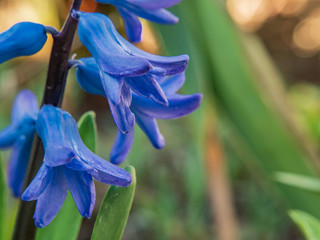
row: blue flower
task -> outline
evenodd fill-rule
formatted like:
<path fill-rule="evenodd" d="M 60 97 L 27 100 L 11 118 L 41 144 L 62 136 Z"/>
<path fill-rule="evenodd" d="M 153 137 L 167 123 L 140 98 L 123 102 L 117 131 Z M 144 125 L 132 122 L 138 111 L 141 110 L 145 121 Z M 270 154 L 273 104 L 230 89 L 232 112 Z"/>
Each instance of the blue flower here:
<path fill-rule="evenodd" d="M 184 73 L 169 78 L 167 77 L 159 77 L 158 80 L 161 88 L 167 97 L 168 101 L 168 106 L 165 106 L 150 99 L 132 93 L 132 100 L 128 106 L 130 111 L 134 114 L 136 122 L 149 138 L 154 147 L 159 148 L 164 147 L 165 143 L 164 139 L 159 130 L 155 119 L 175 119 L 186 115 L 197 109 L 200 104 L 202 98 L 202 94 L 186 95 L 180 95 L 175 92 L 184 84 L 185 78 Z M 79 60 L 84 63 L 77 66 L 76 76 L 79 83 L 82 88 L 89 93 L 97 95 L 108 96 L 104 89 L 100 78 L 99 77 L 99 70 L 93 58 L 88 58 Z M 131 148 L 134 134 L 132 128 L 128 133 L 124 134 L 119 131 L 117 137 L 110 155 L 111 162 L 118 164 L 122 162 L 125 159 Z"/>
<path fill-rule="evenodd" d="M 165 146 L 165 142 L 164 138 L 160 132 L 157 124 L 156 119 L 174 119 L 182 117 L 189 114 L 198 108 L 201 102 L 202 96 L 201 94 L 185 95 L 181 95 L 176 93 L 182 86 L 185 80 L 185 76 L 183 72 L 182 74 L 177 75 L 170 78 L 165 77 L 160 80 L 159 81 L 162 88 L 167 97 L 169 103 L 168 106 L 164 106 L 149 99 L 144 98 L 135 94 L 132 95 L 132 102 L 130 108 L 134 114 L 137 123 L 147 136 L 155 148 L 160 149 Z M 117 136 L 110 154 L 110 159 L 112 163 L 119 164 L 124 161 L 131 149 L 133 141 L 133 129 L 128 134 L 124 134 L 118 131 Z"/>
<path fill-rule="evenodd" d="M 46 29 L 43 25 L 35 23 L 29 22 L 21 22 L 12 26 L 11 28 L 4 32 L 0 33 L 0 64 L 10 59 L 20 56 L 28 56 L 36 53 L 41 50 L 47 39 Z"/>
<path fill-rule="evenodd" d="M 128 39 L 132 42 L 137 42 L 141 41 L 141 37 L 142 27 L 141 23 L 137 17 L 141 17 L 156 23 L 165 24 L 174 24 L 178 22 L 178 18 L 164 8 L 168 8 L 180 2 L 182 0 L 95 0 L 98 2 L 103 3 L 107 3 L 116 6 L 123 20 L 124 25 L 125 29 Z"/>
<path fill-rule="evenodd" d="M 154 76 L 159 76 L 174 75 L 185 71 L 189 59 L 187 55 L 171 57 L 165 57 L 153 55 L 145 52 L 137 48 L 127 41 L 117 32 L 109 18 L 101 14 L 91 13 L 81 13 L 79 20 L 79 33 L 80 39 L 90 52 L 95 60 L 85 62 L 89 69 L 91 64 L 98 65 L 102 86 L 106 93 L 115 122 L 121 132 L 125 133 L 132 129 L 134 122 L 134 118 L 129 110 L 129 106 L 131 101 L 131 89 L 137 94 L 144 97 L 151 98 L 157 102 L 164 105 L 168 104 L 166 97 Z"/>
<path fill-rule="evenodd" d="M 0 149 L 13 148 L 9 164 L 8 171 L 8 183 L 12 191 L 13 195 L 17 197 L 21 195 L 24 180 L 26 173 L 30 154 L 32 146 L 33 138 L 35 131 L 35 123 L 37 118 L 38 110 L 38 104 L 35 95 L 31 91 L 27 90 L 22 90 L 16 97 L 12 108 L 11 115 L 11 124 L 0 132 Z"/>
<path fill-rule="evenodd" d="M 37 200 L 36 208 L 34 213 L 35 225 L 38 227 L 45 227 L 52 221 L 62 206 L 69 189 L 80 213 L 83 217 L 90 217 L 95 203 L 95 191 L 93 178 L 101 182 L 124 187 L 130 185 L 131 181 L 131 174 L 101 158 L 90 151 L 81 140 L 76 123 L 71 115 L 61 109 L 50 105 L 46 105 L 41 108 L 36 125 L 36 130 L 43 143 L 45 154 L 42 165 L 36 176 L 22 195 L 22 199 L 26 201 Z"/>

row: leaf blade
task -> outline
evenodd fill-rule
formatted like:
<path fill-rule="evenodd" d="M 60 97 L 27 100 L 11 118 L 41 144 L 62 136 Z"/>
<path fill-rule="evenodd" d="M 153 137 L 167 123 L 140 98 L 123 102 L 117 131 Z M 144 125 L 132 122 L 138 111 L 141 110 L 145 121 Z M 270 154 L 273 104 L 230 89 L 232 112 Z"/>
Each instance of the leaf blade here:
<path fill-rule="evenodd" d="M 94 111 L 89 111 L 83 114 L 78 122 L 78 126 L 80 135 L 83 140 L 85 139 L 85 143 L 90 150 L 95 153 L 96 151 L 97 135 L 96 116 Z"/>
<path fill-rule="evenodd" d="M 311 215 L 305 212 L 298 210 L 289 210 L 289 215 L 293 221 L 297 224 L 299 228 L 303 233 L 306 238 L 306 240 L 318 240 L 320 235 L 320 221 Z"/>
<path fill-rule="evenodd" d="M 320 193 L 320 180 L 313 177 L 308 176 L 299 174 L 284 172 L 275 172 L 274 177 L 275 181 L 294 187 L 313 192 Z"/>
<path fill-rule="evenodd" d="M 135 170 L 133 166 L 129 166 L 124 169 L 132 175 L 132 182 L 130 186 L 124 188 L 122 187 L 111 186 L 108 191 L 104 199 L 97 217 L 92 236 L 91 240 L 98 240 L 102 239 L 107 240 L 121 240 L 122 235 L 127 221 L 132 204 L 134 196 L 136 184 L 136 179 Z"/>

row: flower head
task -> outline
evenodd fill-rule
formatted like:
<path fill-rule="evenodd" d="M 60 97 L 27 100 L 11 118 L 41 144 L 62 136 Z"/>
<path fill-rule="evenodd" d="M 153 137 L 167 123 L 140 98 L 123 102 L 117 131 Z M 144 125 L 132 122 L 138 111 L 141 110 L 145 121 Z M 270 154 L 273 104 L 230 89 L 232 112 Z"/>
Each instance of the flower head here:
<path fill-rule="evenodd" d="M 107 3 L 116 6 L 123 20 L 125 29 L 128 39 L 132 42 L 137 42 L 141 41 L 142 26 L 140 21 L 139 21 L 138 17 L 144 18 L 153 22 L 164 24 L 174 24 L 178 22 L 178 18 L 174 15 L 165 9 L 177 4 L 182 0 L 118 0 L 95 0 L 98 2 L 103 3 Z"/>
<path fill-rule="evenodd" d="M 36 23 L 28 22 L 21 22 L 12 26 L 11 28 L 4 32 L 0 33 L 0 64 L 10 59 L 20 56 L 26 56 L 34 54 L 41 50 L 47 39 L 46 31 L 45 26 Z"/>
<path fill-rule="evenodd" d="M 140 96 L 151 98 L 155 101 L 164 105 L 168 104 L 166 97 L 161 88 L 156 80 L 156 76 L 161 76 L 174 75 L 185 71 L 189 59 L 187 55 L 171 57 L 165 57 L 153 55 L 145 52 L 137 48 L 127 41 L 117 32 L 109 18 L 101 14 L 87 13 L 81 13 L 79 21 L 79 33 L 80 39 L 90 52 L 95 59 L 85 60 L 83 65 L 78 68 L 85 68 L 89 69 L 92 65 L 98 65 L 99 73 L 103 88 L 106 93 L 115 122 L 121 132 L 125 133 L 132 129 L 134 122 L 134 118 L 128 109 L 131 102 L 131 94 L 130 89 Z M 90 69 L 86 73 L 90 75 Z M 98 72 L 94 71 L 95 75 Z"/>
<path fill-rule="evenodd" d="M 165 143 L 164 139 L 159 130 L 155 119 L 175 119 L 186 115 L 197 109 L 200 104 L 202 98 L 202 94 L 186 95 L 182 95 L 175 93 L 184 85 L 185 77 L 184 72 L 170 78 L 166 77 L 158 77 L 157 80 L 159 85 L 167 97 L 168 103 L 168 107 L 151 99 L 132 93 L 132 100 L 128 106 L 131 113 L 134 114 L 136 122 L 149 138 L 154 147 L 159 148 L 164 147 Z M 91 94 L 100 95 L 107 97 L 107 93 L 103 90 L 102 82 L 99 78 L 99 70 L 93 59 L 81 59 L 81 61 L 85 63 L 78 65 L 76 74 L 78 82 L 83 89 Z M 130 131 L 124 134 L 120 131 L 118 132 L 117 137 L 110 155 L 111 162 L 118 164 L 122 162 L 126 157 L 130 150 L 132 145 L 134 135 L 132 129 Z"/>
<path fill-rule="evenodd" d="M 0 131 L 0 148 L 2 149 L 13 148 L 9 164 L 8 171 L 8 182 L 14 196 L 18 197 L 21 194 L 24 180 L 26 173 L 30 154 L 32 146 L 33 138 L 35 131 L 35 123 L 37 118 L 38 110 L 38 105 L 37 100 L 35 96 L 31 91 L 27 90 L 22 90 L 16 97 L 12 108 L 11 115 L 11 124 L 7 127 Z"/>
<path fill-rule="evenodd" d="M 49 224 L 56 215 L 62 206 L 69 188 L 80 214 L 84 217 L 90 217 L 95 203 L 95 191 L 93 178 L 101 182 L 123 187 L 131 184 L 131 177 L 129 173 L 101 158 L 90 151 L 81 140 L 76 123 L 70 114 L 61 109 L 50 105 L 46 105 L 41 108 L 36 125 L 37 132 L 43 143 L 45 154 L 41 168 L 31 183 L 22 195 L 22 199 L 26 201 L 37 200 L 36 208 L 34 216 L 36 227 L 43 227 Z"/>

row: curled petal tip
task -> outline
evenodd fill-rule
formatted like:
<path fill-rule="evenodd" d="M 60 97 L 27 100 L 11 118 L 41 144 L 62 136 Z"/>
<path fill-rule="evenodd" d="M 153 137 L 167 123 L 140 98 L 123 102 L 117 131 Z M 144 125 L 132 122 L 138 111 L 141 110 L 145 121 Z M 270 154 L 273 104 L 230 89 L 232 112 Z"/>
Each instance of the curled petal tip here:
<path fill-rule="evenodd" d="M 129 186 L 132 182 L 132 176 L 128 173 L 127 175 L 123 180 L 121 184 L 121 185 L 118 186 L 125 187 Z"/>
<path fill-rule="evenodd" d="M 199 93 L 195 94 L 194 95 L 194 96 L 198 103 L 198 106 L 196 107 L 199 107 L 201 103 L 203 98 L 203 94 Z"/>
<path fill-rule="evenodd" d="M 110 153 L 110 162 L 117 165 L 121 164 L 126 158 L 131 150 L 134 138 L 134 130 L 132 130 L 126 134 L 122 134 L 122 133 L 118 131 L 117 135 Z"/>
<path fill-rule="evenodd" d="M 157 149 L 161 149 L 165 147 L 165 138 L 161 135 L 163 134 L 159 134 L 159 136 L 157 137 L 158 138 L 152 141 L 152 145 Z"/>
<path fill-rule="evenodd" d="M 116 156 L 110 156 L 110 161 L 112 164 L 119 165 L 125 161 L 125 158 L 120 157 Z"/>
<path fill-rule="evenodd" d="M 46 224 L 42 222 L 36 220 L 35 217 L 33 217 L 34 219 L 35 226 L 38 228 L 43 228 L 47 226 L 49 224 Z"/>
<path fill-rule="evenodd" d="M 24 201 L 31 201 L 28 199 L 31 199 L 31 195 L 29 193 L 23 192 L 21 196 L 21 199 Z"/>

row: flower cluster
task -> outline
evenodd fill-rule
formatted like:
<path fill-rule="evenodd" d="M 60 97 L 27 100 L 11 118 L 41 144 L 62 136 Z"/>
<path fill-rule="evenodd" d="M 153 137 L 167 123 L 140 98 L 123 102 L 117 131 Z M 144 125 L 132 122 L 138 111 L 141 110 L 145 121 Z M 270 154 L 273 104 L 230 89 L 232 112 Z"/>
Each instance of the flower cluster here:
<path fill-rule="evenodd" d="M 185 77 L 184 72 L 171 77 L 161 76 L 163 77 L 157 77 L 157 83 L 165 95 L 169 105 L 164 105 L 150 98 L 144 97 L 133 92 L 129 93 L 131 98 L 128 111 L 135 116 L 135 119 L 140 127 L 146 134 L 155 148 L 159 149 L 164 147 L 165 143 L 164 139 L 159 130 L 155 119 L 173 119 L 181 117 L 188 114 L 197 109 L 200 104 L 202 96 L 201 94 L 197 94 L 184 96 L 176 93 L 184 83 Z M 91 94 L 104 96 L 104 97 L 108 98 L 108 92 L 103 89 L 103 80 L 100 76 L 98 67 L 93 57 L 89 58 L 80 59 L 81 63 L 77 67 L 76 75 L 79 85 L 86 91 Z M 123 162 L 127 156 L 131 148 L 134 134 L 132 128 L 124 134 L 119 127 L 118 134 L 110 155 L 110 159 L 112 163 L 119 164 Z M 115 113 L 111 112 L 115 115 L 113 119 L 122 118 L 118 114 L 118 112 Z"/>
<path fill-rule="evenodd" d="M 125 187 L 131 184 L 131 178 L 130 174 L 114 164 L 119 164 L 123 162 L 129 153 L 134 139 L 134 124 L 138 124 L 156 148 L 164 147 L 165 141 L 158 128 L 156 119 L 174 119 L 187 115 L 198 108 L 202 99 L 202 94 L 182 95 L 175 93 L 183 86 L 185 79 L 185 72 L 190 58 L 186 55 L 167 57 L 153 55 L 139 49 L 123 38 L 117 31 L 110 19 L 103 14 L 72 11 L 72 17 L 77 18 L 79 25 L 78 31 L 80 40 L 93 56 L 76 60 L 70 60 L 70 66 L 76 66 L 77 81 L 83 89 L 89 93 L 104 96 L 108 101 L 113 119 L 119 131 L 110 154 L 111 163 L 91 152 L 81 140 L 76 123 L 70 114 L 60 108 L 50 105 L 44 105 L 39 110 L 36 98 L 33 93 L 27 90 L 21 91 L 16 98 L 12 109 L 11 124 L 0 132 L 0 149 L 13 148 L 8 174 L 10 186 L 14 195 L 19 196 L 26 201 L 37 200 L 34 216 L 36 227 L 46 227 L 54 218 L 62 206 L 69 190 L 81 215 L 90 218 L 95 202 L 95 189 L 93 179 L 108 184 Z M 125 27 L 129 40 L 134 41 L 139 41 L 141 36 L 141 24 L 137 17 L 142 17 L 155 22 L 171 24 L 177 22 L 177 18 L 165 9 L 174 5 L 181 0 L 96 0 L 102 3 L 107 3 L 115 5 L 123 18 Z M 0 63 L 15 57 L 34 54 L 42 48 L 47 38 L 46 33 L 51 32 L 52 28 L 33 23 L 18 23 L 7 31 L 0 34 Z M 22 188 L 26 173 L 35 132 L 41 138 L 45 152 L 42 165 L 34 179 L 24 192 Z"/>
<path fill-rule="evenodd" d="M 82 42 L 88 49 L 94 58 L 84 62 L 84 67 L 78 66 L 83 71 L 86 76 L 91 73 L 99 73 L 102 86 L 101 90 L 104 90 L 110 106 L 114 120 L 117 126 L 122 133 L 126 133 L 130 131 L 134 125 L 134 117 L 129 108 L 131 103 L 131 93 L 130 89 L 140 96 L 153 99 L 157 103 L 167 106 L 168 101 L 156 78 L 158 76 L 166 76 L 178 74 L 185 71 L 189 59 L 187 55 L 183 55 L 175 57 L 165 57 L 153 55 L 145 52 L 137 48 L 128 42 L 117 32 L 110 19 L 102 14 L 92 13 L 81 13 L 79 20 L 79 37 Z M 97 78 L 97 76 L 88 77 L 89 84 L 92 78 Z"/>
<path fill-rule="evenodd" d="M 41 107 L 36 125 L 36 130 L 44 145 L 45 153 L 42 165 L 38 173 L 32 182 L 22 195 L 22 199 L 26 201 L 37 200 L 36 208 L 34 218 L 37 227 L 43 227 L 50 223 L 62 206 L 69 189 L 80 213 L 83 217 L 90 217 L 95 203 L 95 192 L 93 178 L 101 182 L 123 187 L 128 186 L 131 182 L 131 177 L 129 173 L 101 158 L 90 151 L 81 140 L 76 123 L 70 114 L 61 109 L 48 105 Z"/>

